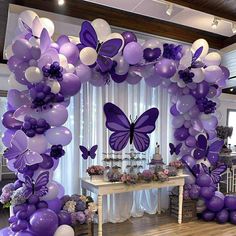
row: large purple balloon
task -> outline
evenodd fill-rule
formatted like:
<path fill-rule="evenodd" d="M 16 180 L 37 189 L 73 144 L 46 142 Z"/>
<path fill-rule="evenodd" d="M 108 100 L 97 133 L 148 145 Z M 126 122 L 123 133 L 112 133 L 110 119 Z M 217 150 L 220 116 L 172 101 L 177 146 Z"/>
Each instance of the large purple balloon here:
<path fill-rule="evenodd" d="M 148 86 L 152 87 L 156 87 L 160 85 L 161 83 L 161 79 L 158 75 L 154 73 L 154 74 L 151 75 L 145 78 L 145 81 Z"/>
<path fill-rule="evenodd" d="M 15 76 L 15 78 L 19 83 L 24 85 L 29 86 L 31 85 L 25 77 L 25 73 L 26 69 L 30 66 L 29 65 L 27 62 L 23 62 L 19 64 L 18 64 L 14 72 Z"/>
<path fill-rule="evenodd" d="M 13 118 L 14 110 L 12 110 L 5 112 L 3 115 L 2 119 L 2 123 L 6 128 L 11 129 L 19 129 L 21 128 L 23 123 L 22 122 L 17 120 Z"/>
<path fill-rule="evenodd" d="M 211 183 L 211 177 L 207 174 L 202 174 L 198 176 L 196 180 L 196 184 L 197 184 L 201 187 L 209 187 Z"/>
<path fill-rule="evenodd" d="M 191 188 L 189 191 L 189 195 L 191 199 L 195 200 L 199 198 L 199 191 L 200 193 L 199 188 Z"/>
<path fill-rule="evenodd" d="M 189 135 L 188 129 L 183 126 L 181 127 L 176 129 L 174 133 L 174 136 L 176 140 L 180 141 L 184 141 Z"/>
<path fill-rule="evenodd" d="M 41 169 L 47 169 L 45 170 L 50 169 L 53 167 L 54 163 L 53 158 L 50 156 L 46 154 L 41 154 L 41 155 L 43 159 L 43 160 L 40 164 L 39 162 L 39 167 L 43 168 Z"/>
<path fill-rule="evenodd" d="M 76 70 L 76 73 L 79 78 L 80 82 L 83 83 L 88 82 L 92 75 L 91 68 L 90 68 L 87 66 L 83 64 L 81 64 L 77 66 L 75 70 Z"/>
<path fill-rule="evenodd" d="M 61 201 L 57 198 L 54 199 L 46 201 L 48 205 L 48 208 L 53 211 L 57 214 L 60 212 L 62 205 L 61 206 Z"/>
<path fill-rule="evenodd" d="M 10 57 L 7 63 L 8 67 L 11 72 L 15 72 L 16 69 L 21 62 L 22 64 L 22 60 L 19 59 L 15 56 L 11 56 L 13 57 Z"/>
<path fill-rule="evenodd" d="M 196 161 L 192 156 L 188 155 L 184 155 L 181 159 L 182 163 L 183 162 L 191 168 L 196 164 Z"/>
<path fill-rule="evenodd" d="M 71 223 L 71 217 L 70 213 L 69 213 L 66 211 L 63 210 L 59 212 L 58 215 L 59 221 L 59 225 L 65 225 L 63 224 L 70 225 L 71 225 L 72 221 Z"/>
<path fill-rule="evenodd" d="M 81 83 L 79 79 L 75 74 L 71 73 L 66 73 L 63 75 L 63 79 L 60 83 L 61 87 L 61 93 L 66 96 L 73 96 L 79 91 L 81 87 Z"/>
<path fill-rule="evenodd" d="M 40 235 L 42 235 L 53 236 L 58 226 L 58 218 L 56 214 L 56 213 L 49 209 L 38 209 L 30 218 L 30 229 L 34 232 Z"/>
<path fill-rule="evenodd" d="M 211 115 L 205 116 L 207 115 L 202 114 L 201 117 L 201 122 L 205 130 L 206 128 L 207 132 L 209 130 L 215 130 L 216 126 L 217 126 L 218 122 L 217 118 L 215 116 Z"/>
<path fill-rule="evenodd" d="M 196 101 L 194 97 L 190 95 L 184 95 L 182 96 L 177 100 L 176 107 L 179 112 L 183 114 L 184 113 L 188 112 L 196 103 Z"/>
<path fill-rule="evenodd" d="M 10 227 L 8 227 L 0 229 L 0 236 L 14 236 L 15 234 L 11 229 Z"/>
<path fill-rule="evenodd" d="M 134 33 L 129 31 L 126 31 L 121 34 L 124 39 L 124 45 L 128 45 L 126 44 L 133 42 L 137 42 L 137 38 L 135 34 Z"/>
<path fill-rule="evenodd" d="M 226 223 L 228 221 L 229 217 L 229 212 L 225 209 L 224 209 L 220 211 L 216 214 L 216 221 L 221 224 Z"/>
<path fill-rule="evenodd" d="M 183 126 L 185 120 L 183 116 L 181 114 L 180 116 L 176 116 L 172 118 L 172 126 L 175 128 L 179 128 Z"/>
<path fill-rule="evenodd" d="M 175 103 L 174 105 L 172 105 L 170 109 L 170 113 L 174 116 L 176 116 L 180 115 L 180 112 L 177 110 L 176 105 Z"/>
<path fill-rule="evenodd" d="M 213 221 L 215 218 L 215 213 L 211 211 L 207 210 L 205 211 L 204 211 L 202 215 L 202 219 L 206 221 Z"/>
<path fill-rule="evenodd" d="M 213 196 L 206 204 L 208 209 L 213 212 L 218 212 L 223 209 L 224 205 L 224 200 L 223 200 L 220 198 L 216 196 Z"/>
<path fill-rule="evenodd" d="M 230 221 L 232 224 L 236 224 L 236 211 L 232 211 L 231 213 L 230 211 Z"/>
<path fill-rule="evenodd" d="M 190 147 L 194 147 L 196 143 L 196 141 L 195 137 L 191 136 L 189 136 L 185 141 L 186 146 Z"/>
<path fill-rule="evenodd" d="M 200 82 L 202 83 L 198 83 L 196 88 L 192 90 L 191 89 L 191 94 L 197 99 L 203 98 L 206 97 L 209 91 L 209 84 L 205 81 Z"/>
<path fill-rule="evenodd" d="M 129 42 L 125 47 L 123 51 L 123 56 L 124 58 L 129 64 L 134 65 L 141 61 L 143 56 L 143 51 L 142 47 L 139 43 L 135 42 Z"/>
<path fill-rule="evenodd" d="M 212 188 L 206 187 L 201 187 L 200 192 L 200 196 L 205 199 L 210 200 L 214 195 L 214 190 Z"/>
<path fill-rule="evenodd" d="M 231 211 L 235 211 L 236 209 L 236 196 L 234 195 L 230 195 L 226 196 L 224 200 L 225 202 L 225 207 Z"/>
<path fill-rule="evenodd" d="M 171 78 L 176 72 L 176 66 L 175 61 L 169 59 L 163 58 L 157 62 L 155 66 L 155 70 L 156 74 L 157 74 L 161 77 L 166 78 Z"/>
<path fill-rule="evenodd" d="M 67 59 L 68 63 L 74 64 L 78 61 L 79 55 L 79 51 L 77 47 L 77 46 L 70 42 L 66 42 L 68 43 L 64 43 L 60 48 L 59 53 L 64 55 Z"/>
<path fill-rule="evenodd" d="M 220 66 L 221 69 L 223 74 L 223 77 L 226 81 L 230 76 L 230 71 L 228 70 L 229 69 L 223 66 Z"/>
<path fill-rule="evenodd" d="M 32 58 L 30 50 L 31 46 L 31 45 L 27 40 L 23 39 L 19 39 L 15 41 L 12 46 L 12 50 L 15 56 L 19 59 L 24 60 L 22 61 L 27 61 L 31 59 Z"/>
<path fill-rule="evenodd" d="M 14 135 L 16 131 L 17 130 L 13 130 L 7 129 L 4 133 L 2 137 L 2 141 L 3 143 L 6 147 L 10 147 L 11 145 L 11 140 Z"/>

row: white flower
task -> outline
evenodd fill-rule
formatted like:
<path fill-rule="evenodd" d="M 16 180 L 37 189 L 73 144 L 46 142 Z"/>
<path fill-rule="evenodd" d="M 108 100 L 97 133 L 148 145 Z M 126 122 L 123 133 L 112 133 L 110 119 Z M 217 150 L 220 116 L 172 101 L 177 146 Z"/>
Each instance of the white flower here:
<path fill-rule="evenodd" d="M 63 210 L 65 210 L 69 212 L 70 213 L 72 213 L 76 211 L 76 202 L 74 201 L 69 201 L 67 202 L 66 202 L 63 208 Z"/>
<path fill-rule="evenodd" d="M 89 204 L 88 202 L 88 210 L 92 212 L 96 212 L 97 210 L 97 206 L 94 202 L 90 202 Z"/>

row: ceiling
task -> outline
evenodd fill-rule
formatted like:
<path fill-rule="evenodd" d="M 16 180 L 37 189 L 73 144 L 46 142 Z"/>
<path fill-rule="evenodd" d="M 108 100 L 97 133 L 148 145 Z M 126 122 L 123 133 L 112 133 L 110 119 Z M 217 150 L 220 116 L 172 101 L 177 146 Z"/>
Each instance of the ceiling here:
<path fill-rule="evenodd" d="M 220 0 L 197 0 L 193 1 L 191 0 L 187 1 L 175 0 L 170 1 L 158 0 L 119 0 L 121 1 L 113 0 L 85 0 L 88 2 L 99 4 L 126 11 L 150 17 L 167 21 L 186 26 L 195 28 L 229 37 L 234 35 L 231 28 L 231 20 L 225 20 L 228 15 L 231 19 L 236 20 L 236 0 L 230 0 L 226 1 Z M 219 23 L 217 28 L 213 29 L 211 25 L 215 16 L 219 17 Z M 173 2 L 173 12 L 170 16 L 166 14 L 166 11 L 170 2 Z"/>

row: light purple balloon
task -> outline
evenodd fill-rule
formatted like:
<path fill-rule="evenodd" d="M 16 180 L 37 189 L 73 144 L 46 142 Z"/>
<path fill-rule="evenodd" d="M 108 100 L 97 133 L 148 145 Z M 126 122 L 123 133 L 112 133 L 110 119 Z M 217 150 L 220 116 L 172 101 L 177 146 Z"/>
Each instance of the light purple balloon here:
<path fill-rule="evenodd" d="M 31 45 L 27 40 L 23 39 L 19 39 L 15 41 L 12 46 L 12 50 L 15 56 L 19 59 L 24 60 L 22 61 L 27 61 L 31 59 L 32 58 L 30 50 L 31 46 Z"/>
<path fill-rule="evenodd" d="M 8 91 L 8 93 L 7 97 L 9 105 L 15 110 L 24 105 L 30 105 L 31 103 L 28 97 L 27 98 L 27 93 L 25 92 L 21 92 L 15 89 L 12 89 Z"/>
<path fill-rule="evenodd" d="M 190 89 L 188 87 L 184 87 L 186 88 L 183 88 L 183 94 L 188 95 L 190 93 Z"/>
<path fill-rule="evenodd" d="M 196 141 L 195 137 L 191 136 L 189 136 L 185 141 L 186 146 L 190 147 L 194 147 L 196 145 Z"/>
<path fill-rule="evenodd" d="M 185 155 L 181 158 L 181 162 L 182 161 L 191 168 L 195 165 L 196 165 L 196 160 L 190 155 Z"/>
<path fill-rule="evenodd" d="M 79 79 L 81 82 L 82 83 L 88 82 L 92 75 L 91 68 L 90 68 L 87 66 L 83 64 L 81 64 L 77 66 L 76 69 L 76 73 L 79 78 Z"/>
<path fill-rule="evenodd" d="M 45 152 L 47 149 L 48 145 L 46 137 L 43 135 L 36 135 L 33 137 L 28 139 L 28 148 L 32 151 L 36 152 L 40 154 L 45 153 Z"/>
<path fill-rule="evenodd" d="M 184 125 L 185 128 L 190 128 L 192 125 L 190 120 L 185 120 Z"/>
<path fill-rule="evenodd" d="M 191 118 L 195 118 L 199 116 L 198 115 L 200 114 L 200 112 L 197 106 L 193 106 L 189 111 L 188 113 Z"/>
<path fill-rule="evenodd" d="M 181 141 L 187 140 L 185 139 L 189 136 L 189 132 L 188 129 L 183 126 L 181 127 L 176 129 L 174 133 L 174 136 L 176 140 Z"/>
<path fill-rule="evenodd" d="M 93 71 L 92 74 L 91 78 L 89 79 L 89 83 L 96 87 L 101 87 L 105 85 L 106 83 L 106 78 L 102 76 L 99 72 L 95 71 Z"/>
<path fill-rule="evenodd" d="M 189 130 L 189 134 L 193 136 L 196 136 L 199 132 L 194 129 L 192 128 L 194 127 L 190 127 Z"/>
<path fill-rule="evenodd" d="M 21 84 L 28 86 L 32 85 L 26 80 L 25 75 L 25 71 L 29 66 L 30 65 L 26 62 L 21 62 L 23 63 L 18 64 L 14 72 L 15 76 L 15 79 Z"/>
<path fill-rule="evenodd" d="M 63 186 L 62 184 L 61 186 L 61 184 L 57 182 L 58 186 L 58 196 L 57 196 L 60 200 L 65 194 L 65 190 Z"/>
<path fill-rule="evenodd" d="M 175 94 L 178 90 L 179 89 L 177 84 L 173 83 L 168 87 L 168 91 L 167 89 L 168 93 L 173 94 Z"/>
<path fill-rule="evenodd" d="M 8 129 L 3 133 L 2 140 L 3 144 L 7 147 L 10 147 L 11 145 L 10 143 L 12 138 L 14 135 L 16 131 L 17 130 L 12 130 Z"/>
<path fill-rule="evenodd" d="M 183 96 L 179 98 L 176 104 L 176 107 L 179 112 L 182 113 L 182 114 L 187 112 L 188 111 L 195 105 L 196 101 L 194 97 L 190 95 L 183 95 Z"/>
<path fill-rule="evenodd" d="M 212 98 L 216 96 L 217 92 L 217 90 L 214 86 L 210 86 L 209 91 L 207 95 L 208 98 Z"/>
<path fill-rule="evenodd" d="M 221 68 L 219 66 L 213 65 L 211 66 L 209 66 L 204 69 L 205 78 L 205 82 L 206 81 L 210 83 L 214 83 L 221 78 L 222 78 L 223 74 Z"/>
<path fill-rule="evenodd" d="M 145 82 L 148 86 L 152 87 L 156 87 L 160 85 L 161 83 L 161 79 L 157 74 L 154 74 L 150 75 L 151 76 L 145 78 Z"/>
<path fill-rule="evenodd" d="M 216 138 L 217 136 L 217 134 L 215 130 L 209 130 L 207 131 L 209 138 L 209 140 L 212 140 Z"/>
<path fill-rule="evenodd" d="M 79 51 L 77 47 L 77 46 L 70 42 L 68 42 L 61 45 L 59 52 L 59 53 L 64 55 L 67 59 L 68 63 L 75 64 L 78 62 L 79 55 Z"/>
<path fill-rule="evenodd" d="M 176 107 L 176 104 L 173 104 L 170 109 L 170 113 L 174 116 L 176 116 L 180 115 L 180 114 Z"/>
<path fill-rule="evenodd" d="M 57 214 L 60 212 L 62 206 L 61 201 L 57 198 L 54 199 L 46 201 L 48 205 L 48 208 L 53 211 Z"/>
<path fill-rule="evenodd" d="M 172 126 L 175 128 L 179 128 L 183 126 L 185 120 L 183 116 L 179 115 L 181 116 L 174 116 L 172 119 Z"/>
<path fill-rule="evenodd" d="M 76 75 L 72 73 L 65 73 L 63 76 L 63 80 L 60 82 L 61 88 L 60 92 L 64 95 L 67 96 L 73 96 L 77 93 L 78 93 L 81 87 L 81 83 L 77 75 Z"/>
<path fill-rule="evenodd" d="M 124 58 L 129 64 L 134 65 L 138 63 L 142 60 L 143 56 L 143 51 L 142 47 L 139 43 L 135 42 L 129 42 L 125 47 L 123 51 L 123 56 Z"/>
<path fill-rule="evenodd" d="M 204 127 L 203 126 L 202 121 L 199 119 L 192 119 L 191 121 L 192 125 L 192 128 L 197 131 L 200 132 L 202 132 Z"/>
<path fill-rule="evenodd" d="M 202 82 L 197 84 L 196 88 L 191 90 L 191 94 L 197 99 L 203 98 L 206 97 L 207 93 L 208 95 L 209 89 L 209 85 L 206 81 L 202 81 Z"/>
<path fill-rule="evenodd" d="M 7 63 L 8 67 L 11 72 L 15 72 L 15 71 L 19 64 L 23 62 L 22 60 L 17 58 L 17 57 L 13 55 L 14 56 L 10 57 Z"/>
<path fill-rule="evenodd" d="M 42 118 L 43 118 L 48 122 L 50 126 L 59 126 L 63 125 L 66 121 L 68 117 L 68 112 L 64 105 L 58 104 L 54 104 L 52 108 L 46 111 L 41 113 Z"/>
<path fill-rule="evenodd" d="M 15 234 L 11 229 L 10 227 L 6 227 L 1 229 L 0 230 L 0 236 L 14 236 Z"/>
<path fill-rule="evenodd" d="M 161 80 L 161 85 L 159 85 L 163 88 L 167 88 L 171 85 L 171 81 L 167 79 L 163 78 Z"/>
<path fill-rule="evenodd" d="M 39 59 L 41 55 L 41 51 L 40 48 L 36 47 L 33 46 L 30 50 L 32 57 L 34 60 L 38 60 Z"/>
<path fill-rule="evenodd" d="M 65 35 L 61 35 L 61 37 L 60 35 L 56 42 L 60 47 L 64 44 L 70 42 L 69 38 L 67 38 L 69 37 Z"/>
<path fill-rule="evenodd" d="M 64 146 L 68 145 L 71 141 L 72 140 L 72 136 L 71 132 L 68 128 L 61 126 L 62 127 L 57 127 L 49 129 L 46 133 L 46 137 L 48 141 L 51 145 L 58 145 L 60 144 Z"/>
<path fill-rule="evenodd" d="M 41 57 L 38 61 L 38 67 L 41 68 L 46 65 L 49 64 L 51 64 L 56 61 L 56 62 L 60 62 L 59 61 L 58 51 L 57 50 L 53 48 L 49 48 Z"/>
<path fill-rule="evenodd" d="M 216 126 L 217 126 L 218 122 L 217 118 L 214 116 L 212 115 L 207 118 L 206 119 L 201 116 L 201 121 L 203 125 L 204 129 L 209 130 L 215 130 Z"/>
<path fill-rule="evenodd" d="M 176 66 L 175 61 L 169 59 L 163 58 L 157 62 L 155 66 L 155 73 L 159 75 L 160 77 L 165 78 L 171 78 L 176 72 Z"/>
<path fill-rule="evenodd" d="M 230 76 L 230 71 L 228 70 L 229 69 L 223 66 L 220 66 L 221 69 L 223 74 L 223 77 L 226 81 Z"/>

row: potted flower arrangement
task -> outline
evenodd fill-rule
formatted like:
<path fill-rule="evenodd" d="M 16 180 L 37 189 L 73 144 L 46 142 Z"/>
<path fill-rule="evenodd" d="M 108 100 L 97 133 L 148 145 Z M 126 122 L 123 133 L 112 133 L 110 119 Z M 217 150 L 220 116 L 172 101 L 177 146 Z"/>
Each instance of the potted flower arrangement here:
<path fill-rule="evenodd" d="M 169 180 L 169 170 L 167 169 L 162 170 L 164 171 L 160 171 L 156 173 L 157 179 L 159 181 L 164 182 Z"/>
<path fill-rule="evenodd" d="M 136 184 L 138 180 L 138 175 L 136 174 L 130 174 L 124 173 L 121 177 L 121 181 L 125 184 Z"/>
<path fill-rule="evenodd" d="M 144 170 L 140 175 L 139 174 L 141 181 L 148 182 L 149 182 L 153 181 L 155 176 L 151 170 Z"/>
<path fill-rule="evenodd" d="M 175 168 L 177 170 L 177 174 L 180 175 L 184 174 L 183 173 L 184 165 L 180 160 L 176 160 L 171 162 L 170 161 L 169 166 Z"/>
<path fill-rule="evenodd" d="M 118 166 L 112 166 L 114 167 L 110 168 L 109 172 L 107 173 L 107 177 L 109 182 L 120 182 L 121 180 L 122 175 L 120 171 L 119 172 L 120 167 Z"/>
<path fill-rule="evenodd" d="M 99 181 L 103 180 L 103 177 L 105 169 L 103 166 L 97 165 L 94 165 L 90 166 L 87 170 L 87 172 L 91 178 L 92 181 Z"/>

